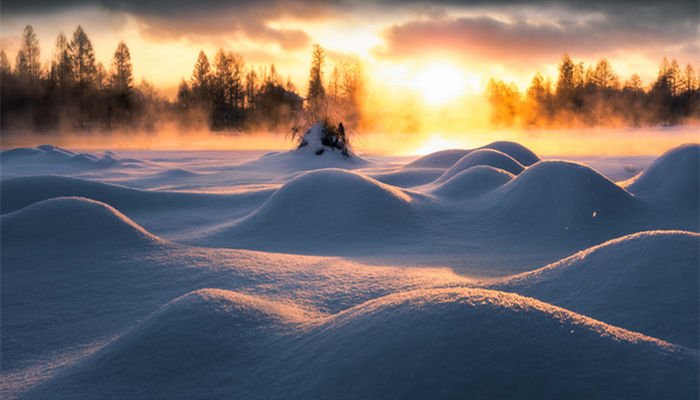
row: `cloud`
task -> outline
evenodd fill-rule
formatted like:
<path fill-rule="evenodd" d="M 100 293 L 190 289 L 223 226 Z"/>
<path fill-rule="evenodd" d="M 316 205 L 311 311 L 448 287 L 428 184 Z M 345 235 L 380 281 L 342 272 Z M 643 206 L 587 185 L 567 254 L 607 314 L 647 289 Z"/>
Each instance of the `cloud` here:
<path fill-rule="evenodd" d="M 696 22 L 681 20 L 668 24 L 663 17 L 654 19 L 648 10 L 635 10 L 622 15 L 591 13 L 558 12 L 556 16 L 549 15 L 545 18 L 533 18 L 523 14 L 510 14 L 508 18 L 499 19 L 489 16 L 423 18 L 391 26 L 382 32 L 384 43 L 373 50 L 374 56 L 389 59 L 412 59 L 417 55 L 454 55 L 520 63 L 545 59 L 558 59 L 564 52 L 586 57 L 605 57 L 620 51 L 638 52 L 662 51 L 681 44 L 692 49 L 695 38 Z"/>
<path fill-rule="evenodd" d="M 244 38 L 261 43 L 276 44 L 284 50 L 291 50 L 307 47 L 311 41 L 310 37 L 303 29 L 291 29 L 275 26 L 276 22 L 288 20 L 310 21 L 322 18 L 329 14 L 324 2 L 315 0 L 286 2 L 282 0 L 240 1 L 206 0 L 194 1 L 178 0 L 168 1 L 162 0 L 150 1 L 128 0 L 111 1 L 107 0 L 68 0 L 59 2 L 49 0 L 9 1 L 2 2 L 2 11 L 4 19 L 17 15 L 36 14 L 42 15 L 91 7 L 115 13 L 123 13 L 129 15 L 135 19 L 141 31 L 152 38 L 185 39 L 189 38 L 199 40 L 210 38 L 240 39 Z"/>

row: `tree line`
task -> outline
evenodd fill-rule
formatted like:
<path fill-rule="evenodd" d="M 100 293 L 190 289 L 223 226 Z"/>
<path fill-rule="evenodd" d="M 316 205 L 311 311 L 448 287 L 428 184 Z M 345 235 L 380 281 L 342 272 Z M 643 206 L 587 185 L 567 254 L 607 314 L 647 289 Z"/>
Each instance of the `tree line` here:
<path fill-rule="evenodd" d="M 507 83 L 502 80 L 491 79 L 487 86 L 487 96 L 492 108 L 491 120 L 494 125 L 500 127 L 521 127 L 626 126 L 673 125 L 697 120 L 700 115 L 700 90 L 698 86 L 698 75 L 691 64 L 682 69 L 676 60 L 663 59 L 656 80 L 646 88 L 636 73 L 622 83 L 608 60 L 602 59 L 594 65 L 587 66 L 584 62 L 575 62 L 565 53 L 558 66 L 558 76 L 555 83 L 538 72 L 525 92 L 521 93 L 513 83 Z"/>
<path fill-rule="evenodd" d="M 49 129 L 66 128 L 78 130 L 100 127 L 108 129 L 133 125 L 152 126 L 156 121 L 154 117 L 164 108 L 167 102 L 158 94 L 153 86 L 144 80 L 138 86 L 134 83 L 129 48 L 121 41 L 115 50 L 108 71 L 101 62 L 96 62 L 94 49 L 90 40 L 81 26 L 77 27 L 70 40 L 62 33 L 58 34 L 50 63 L 41 65 L 39 41 L 31 25 L 27 25 L 23 31 L 20 48 L 16 57 L 13 69 L 4 50 L 0 50 L 0 119 L 2 130 L 10 128 L 23 129 Z"/>
<path fill-rule="evenodd" d="M 247 66 L 241 54 L 219 49 L 211 63 L 204 50 L 199 52 L 190 79 L 182 78 L 175 99 L 171 101 L 159 95 L 153 86 L 145 80 L 135 85 L 129 47 L 121 41 L 114 52 L 108 69 L 96 60 L 92 44 L 82 27 L 78 26 L 70 40 L 62 33 L 58 34 L 50 63 L 41 64 L 39 41 L 31 25 L 26 25 L 13 68 L 4 50 L 0 50 L 0 127 L 4 130 L 48 130 L 61 129 L 80 130 L 151 129 L 164 121 L 173 122 L 185 128 L 206 127 L 214 130 L 227 129 L 273 129 L 282 127 L 300 129 L 314 119 L 329 117 L 346 120 L 352 126 L 359 118 L 359 96 L 364 87 L 362 69 L 358 61 L 338 63 L 327 81 L 324 76 L 325 50 L 317 44 L 313 48 L 308 91 L 305 98 L 298 94 L 290 76 L 284 80 L 273 63 L 268 67 Z"/>

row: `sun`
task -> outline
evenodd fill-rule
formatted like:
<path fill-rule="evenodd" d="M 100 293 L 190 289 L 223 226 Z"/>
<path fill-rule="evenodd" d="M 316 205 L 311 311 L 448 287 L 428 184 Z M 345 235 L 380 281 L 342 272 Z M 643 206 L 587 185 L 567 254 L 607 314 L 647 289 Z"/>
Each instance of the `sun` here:
<path fill-rule="evenodd" d="M 439 105 L 456 98 L 465 93 L 468 79 L 465 72 L 447 63 L 434 63 L 426 66 L 419 70 L 410 82 L 411 86 L 420 91 L 426 103 L 433 105 Z"/>

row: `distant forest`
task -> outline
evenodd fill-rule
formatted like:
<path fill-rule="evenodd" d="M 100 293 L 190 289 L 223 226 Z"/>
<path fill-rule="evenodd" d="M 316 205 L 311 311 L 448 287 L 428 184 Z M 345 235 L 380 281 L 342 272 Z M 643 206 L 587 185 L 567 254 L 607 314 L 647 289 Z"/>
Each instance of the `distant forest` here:
<path fill-rule="evenodd" d="M 96 60 L 92 43 L 80 25 L 70 40 L 62 33 L 58 35 L 50 64 L 41 65 L 39 42 L 31 25 L 24 29 L 21 45 L 13 69 L 4 50 L 0 50 L 0 127 L 4 130 L 66 130 L 79 131 L 156 129 L 165 121 L 185 128 L 206 127 L 214 130 L 229 129 L 269 129 L 282 127 L 300 129 L 314 119 L 329 116 L 353 126 L 359 118 L 359 95 L 363 87 L 363 74 L 359 63 L 341 63 L 335 66 L 328 80 L 324 82 L 323 71 L 325 61 L 324 48 L 314 44 L 310 69 L 308 92 L 305 97 L 299 96 L 289 76 L 284 82 L 273 64 L 268 67 L 247 67 L 241 55 L 219 49 L 211 63 L 203 50 L 199 52 L 190 80 L 181 80 L 174 102 L 164 98 L 145 79 L 137 85 L 134 81 L 130 54 L 126 43 L 119 43 L 114 53 L 108 70 Z"/>
<path fill-rule="evenodd" d="M 499 127 L 578 127 L 582 126 L 599 127 L 631 127 L 680 124 L 699 121 L 700 117 L 700 90 L 698 86 L 698 74 L 689 63 L 683 70 L 675 59 L 670 62 L 663 57 L 656 81 L 645 89 L 638 74 L 634 74 L 622 84 L 608 60 L 602 59 L 594 66 L 586 66 L 584 62 L 574 62 L 568 55 L 564 55 L 558 67 L 558 77 L 555 84 L 537 72 L 525 93 L 521 93 L 514 84 L 492 79 L 487 84 L 487 95 L 492 108 L 492 124 Z"/>
<path fill-rule="evenodd" d="M 367 85 L 360 62 L 337 64 L 324 80 L 325 50 L 317 44 L 313 47 L 307 92 L 302 98 L 288 76 L 285 81 L 272 63 L 269 67 L 246 66 L 242 55 L 219 49 L 211 63 L 203 50 L 197 57 L 191 77 L 180 82 L 175 100 L 165 99 L 148 81 L 134 82 L 130 53 L 126 43 L 118 43 L 108 69 L 95 59 L 95 52 L 87 35 L 79 25 L 70 40 L 62 33 L 57 36 L 51 62 L 41 65 L 39 40 L 30 24 L 23 31 L 20 49 L 12 66 L 4 50 L 0 50 L 0 127 L 3 132 L 30 130 L 47 131 L 62 130 L 79 131 L 159 129 L 165 122 L 187 129 L 205 127 L 214 130 L 288 129 L 298 130 L 321 118 L 341 121 L 351 129 L 361 121 L 361 103 Z M 537 73 L 525 93 L 521 93 L 514 84 L 492 79 L 488 82 L 486 93 L 492 112 L 492 124 L 497 127 L 589 127 L 671 125 L 697 121 L 700 114 L 700 92 L 697 73 L 690 64 L 682 69 L 675 60 L 663 59 L 656 81 L 646 88 L 636 73 L 622 84 L 608 61 L 603 59 L 594 66 L 587 66 L 564 55 L 561 61 L 556 82 Z"/>

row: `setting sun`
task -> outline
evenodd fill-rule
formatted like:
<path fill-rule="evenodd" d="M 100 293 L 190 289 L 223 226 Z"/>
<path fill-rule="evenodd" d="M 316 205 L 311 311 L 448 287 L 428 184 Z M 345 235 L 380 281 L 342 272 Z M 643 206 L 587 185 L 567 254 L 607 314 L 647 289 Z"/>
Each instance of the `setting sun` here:
<path fill-rule="evenodd" d="M 464 71 L 461 70 L 449 64 L 437 63 L 421 69 L 411 81 L 411 86 L 420 91 L 425 101 L 429 104 L 435 105 L 440 104 L 458 97 L 465 92 L 467 80 Z"/>

